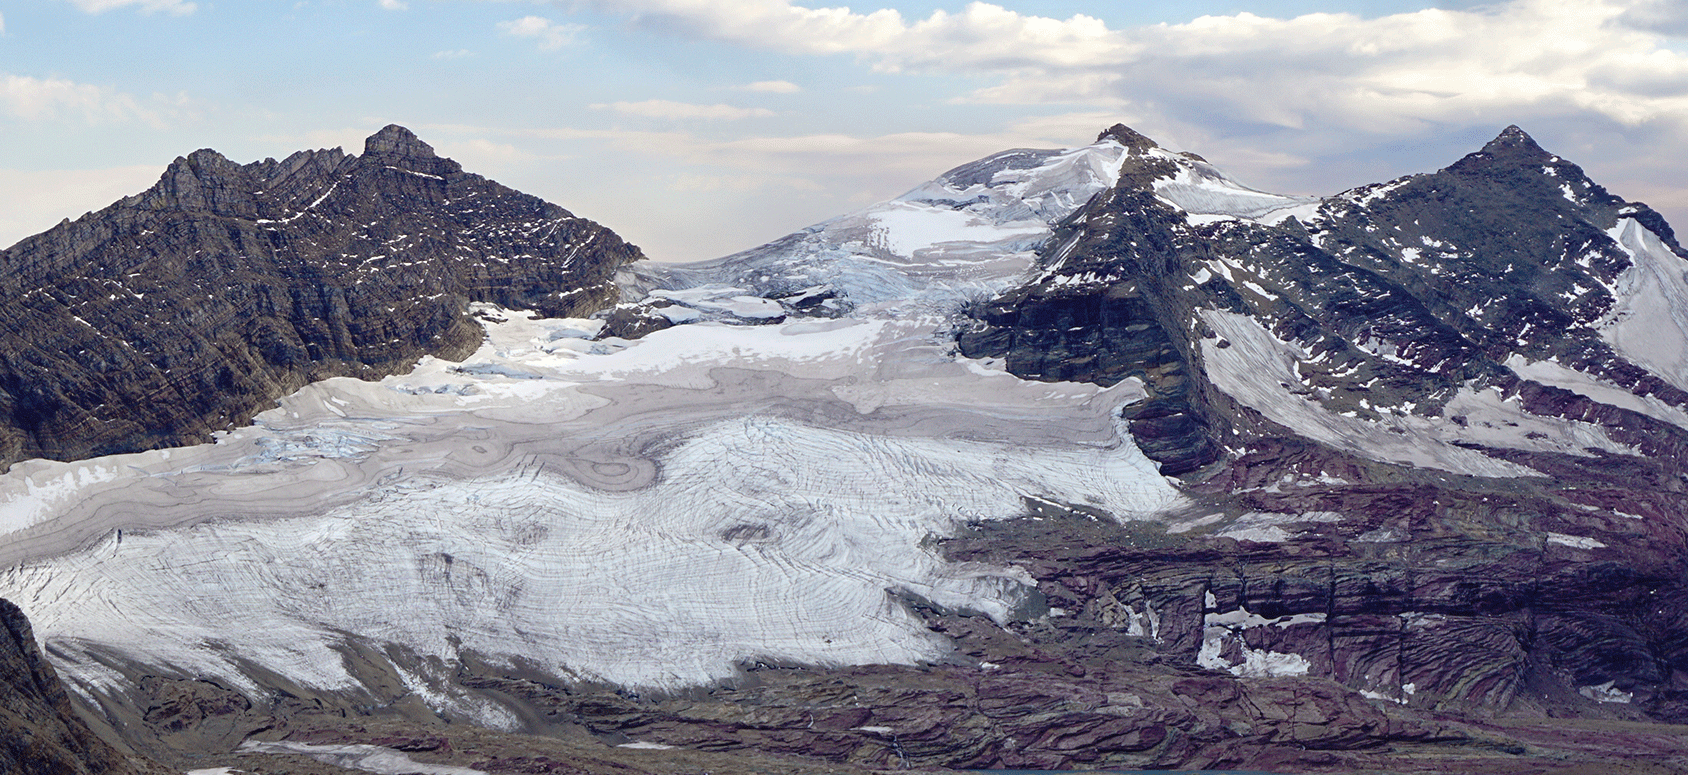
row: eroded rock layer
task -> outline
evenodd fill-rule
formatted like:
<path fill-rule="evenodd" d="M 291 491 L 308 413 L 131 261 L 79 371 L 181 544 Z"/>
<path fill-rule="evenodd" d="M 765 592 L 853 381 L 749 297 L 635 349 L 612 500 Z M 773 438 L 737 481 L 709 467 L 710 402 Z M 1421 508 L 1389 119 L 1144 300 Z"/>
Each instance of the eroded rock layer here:
<path fill-rule="evenodd" d="M 390 126 L 368 139 L 362 156 L 322 149 L 241 166 L 208 149 L 175 160 L 152 189 L 23 241 L 0 254 L 0 302 L 8 312 L 0 323 L 0 466 L 30 457 L 73 459 L 204 441 L 209 433 L 239 424 L 310 381 L 343 375 L 371 378 L 405 369 L 423 354 L 466 354 L 480 343 L 480 329 L 464 314 L 467 301 L 485 301 L 559 316 L 588 314 L 614 301 L 613 273 L 641 253 L 608 230 L 543 201 L 470 174 L 401 127 Z"/>

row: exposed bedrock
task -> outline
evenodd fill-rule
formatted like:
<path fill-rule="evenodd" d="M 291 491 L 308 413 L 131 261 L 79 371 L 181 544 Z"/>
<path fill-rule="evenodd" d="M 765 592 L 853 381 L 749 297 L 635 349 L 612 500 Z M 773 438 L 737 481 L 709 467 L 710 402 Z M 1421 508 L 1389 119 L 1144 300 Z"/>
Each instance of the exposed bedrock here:
<path fill-rule="evenodd" d="M 29 621 L 13 603 L 0 598 L 0 771 L 32 775 L 163 775 L 168 771 L 150 762 L 127 756 L 96 735 L 74 709 L 69 696 L 56 672 L 37 647 Z"/>
<path fill-rule="evenodd" d="M 1305 443 L 1269 444 L 1237 461 L 1237 468 L 1269 472 L 1268 486 L 1243 495 L 1240 506 L 1282 521 L 1239 519 L 1229 528 L 1182 542 L 1160 538 L 1098 545 L 1081 534 L 1057 541 L 1044 536 L 1009 555 L 989 540 L 951 544 L 961 558 L 1020 563 L 1039 579 L 1050 604 L 1150 631 L 1169 655 L 1239 674 L 1319 675 L 1409 706 L 1481 712 L 1615 712 L 1679 723 L 1688 613 L 1682 504 L 1669 494 L 1640 495 L 1586 481 L 1560 491 L 1418 482 L 1323 485 L 1311 480 L 1342 468 Z M 1317 461 L 1311 471 L 1296 471 L 1297 459 Z"/>
<path fill-rule="evenodd" d="M 1132 377 L 1144 381 L 1151 398 L 1125 412 L 1140 446 L 1170 474 L 1191 474 L 1256 437 L 1294 434 L 1332 443 L 1341 431 L 1320 435 L 1325 413 L 1388 426 L 1391 415 L 1440 421 L 1449 404 L 1486 387 L 1524 399 L 1526 412 L 1585 423 L 1617 444 L 1632 447 L 1651 457 L 1680 459 L 1688 380 L 1681 346 L 1688 334 L 1668 310 L 1684 304 L 1683 253 L 1668 225 L 1645 205 L 1620 200 L 1513 127 L 1482 149 L 1437 173 L 1415 175 L 1318 200 L 1283 197 L 1243 188 L 1195 157 L 1167 152 L 1134 133 L 1115 187 L 1094 196 L 1059 225 L 1040 251 L 1038 276 L 973 308 L 974 324 L 958 336 L 963 353 L 1004 358 L 1010 371 L 1029 379 L 1112 383 Z M 1615 397 L 1551 395 L 1586 383 Z M 1349 450 L 1369 448 L 1375 458 L 1392 444 L 1350 439 Z M 1234 343 L 1237 325 L 1262 330 L 1252 343 Z M 1436 431 L 1485 448 L 1517 446 Z M 1235 344 L 1251 344 L 1258 353 L 1212 355 Z M 1260 382 L 1244 396 L 1235 383 Z M 1526 379 L 1513 370 L 1539 363 Z"/>
<path fill-rule="evenodd" d="M 1062 539 L 1054 524 L 1030 528 L 1004 523 L 948 545 L 956 557 L 1025 566 L 1052 604 L 1094 627 L 1113 626 L 1147 638 L 1164 658 L 1239 676 L 1327 678 L 1380 703 L 1474 719 L 1549 717 L 1683 723 L 1688 687 L 1688 543 L 1683 495 L 1688 398 L 1681 342 L 1684 252 L 1667 224 L 1646 206 L 1617 198 L 1514 127 L 1449 168 L 1300 203 L 1243 188 L 1193 161 L 1140 142 L 1113 187 L 1065 220 L 1040 254 L 1041 275 L 974 308 L 975 325 L 959 336 L 964 353 L 1003 357 L 1009 370 L 1030 380 L 1143 381 L 1151 398 L 1124 411 L 1144 452 L 1212 498 L 1213 513 L 1156 536 L 1115 536 L 1091 526 Z M 1147 424 L 1145 418 L 1175 417 L 1169 429 Z"/>
<path fill-rule="evenodd" d="M 1680 498 L 1626 492 L 1606 476 L 1643 484 L 1669 475 L 1639 464 L 1567 477 L 1563 486 L 1430 474 L 1353 458 L 1304 441 L 1267 439 L 1205 484 L 1207 500 L 1181 524 L 1117 523 L 1059 504 L 1028 504 L 1030 518 L 983 523 L 937 545 L 949 561 L 1015 565 L 1037 579 L 1044 602 L 1005 626 L 904 593 L 900 602 L 955 645 L 949 658 L 921 666 L 824 667 L 753 661 L 737 679 L 692 691 L 643 693 L 578 682 L 464 656 L 451 682 L 517 713 L 523 730 L 590 744 L 671 746 L 675 756 L 706 752 L 801 758 L 769 772 L 837 768 L 1239 768 L 1290 772 L 1511 773 L 1601 771 L 1668 772 L 1688 765 L 1681 742 L 1688 624 Z M 134 733 L 215 759 L 245 735 L 368 744 L 379 736 L 347 731 L 351 726 L 393 724 L 454 740 L 466 725 L 445 724 L 406 690 L 399 673 L 437 669 L 400 649 L 356 647 L 346 657 L 376 694 L 355 697 L 290 688 L 257 703 L 205 682 L 135 675 L 142 691 L 105 710 L 135 720 Z"/>
<path fill-rule="evenodd" d="M 610 231 L 561 208 L 468 173 L 399 126 L 390 126 L 368 139 L 363 155 L 349 156 L 337 149 L 302 152 L 241 166 L 208 149 L 175 160 L 153 188 L 0 251 L 0 296 L 8 313 L 0 324 L 0 467 L 28 457 L 70 459 L 203 442 L 211 432 L 238 425 L 310 381 L 338 375 L 374 378 L 406 369 L 423 354 L 465 355 L 479 345 L 482 331 L 466 314 L 466 303 L 478 300 L 555 316 L 582 316 L 614 303 L 616 269 L 642 255 Z"/>
<path fill-rule="evenodd" d="M 1206 382 L 1192 365 L 1195 355 L 1178 322 L 1190 313 L 1159 287 L 1167 273 L 1162 266 L 1181 262 L 1166 225 L 1179 216 L 1147 192 L 1119 188 L 1099 194 L 1082 213 L 1106 208 L 1112 222 L 1128 222 L 1117 229 L 1090 236 L 1070 224 L 1058 229 L 1045 249 L 1065 255 L 1062 271 L 998 297 L 973 312 L 980 325 L 959 333 L 960 348 L 971 357 L 1002 356 L 1009 370 L 1022 378 L 1050 381 L 1076 381 L 1110 385 L 1132 377 L 1142 381 L 1150 397 L 1126 410 L 1137 445 L 1168 474 L 1187 473 L 1217 460 L 1220 454 L 1202 393 Z"/>

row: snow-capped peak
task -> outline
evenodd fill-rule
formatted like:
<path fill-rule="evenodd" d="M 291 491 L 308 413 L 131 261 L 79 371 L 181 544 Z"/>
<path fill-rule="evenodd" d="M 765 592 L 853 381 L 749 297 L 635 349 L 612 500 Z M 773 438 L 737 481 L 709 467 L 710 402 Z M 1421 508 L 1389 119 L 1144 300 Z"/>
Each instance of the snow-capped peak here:
<path fill-rule="evenodd" d="M 1144 151 L 1146 155 L 1171 163 L 1177 171 L 1172 176 L 1159 179 L 1153 184 L 1157 195 L 1185 212 L 1192 223 L 1234 219 L 1252 220 L 1264 223 L 1277 223 L 1292 215 L 1306 216 L 1314 212 L 1322 201 L 1321 197 L 1293 196 L 1270 193 L 1245 186 L 1215 166 L 1192 154 L 1181 154 L 1154 148 Z"/>
<path fill-rule="evenodd" d="M 726 292 L 778 298 L 823 286 L 849 306 L 907 301 L 918 306 L 953 307 L 957 302 L 1002 290 L 1031 270 L 1037 249 L 1051 236 L 1053 226 L 1118 181 L 1122 165 L 1134 151 L 1109 135 L 1091 145 L 1063 150 L 1014 149 L 957 167 L 901 196 L 825 222 L 743 253 L 701 263 L 639 267 L 623 286 L 639 298 L 656 289 L 674 290 L 719 288 Z"/>

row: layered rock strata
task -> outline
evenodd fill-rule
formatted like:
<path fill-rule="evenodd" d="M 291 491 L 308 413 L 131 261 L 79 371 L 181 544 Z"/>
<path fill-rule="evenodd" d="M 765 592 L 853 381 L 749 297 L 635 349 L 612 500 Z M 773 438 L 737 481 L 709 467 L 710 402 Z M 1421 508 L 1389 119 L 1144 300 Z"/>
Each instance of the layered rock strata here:
<path fill-rule="evenodd" d="M 333 376 L 372 378 L 406 369 L 423 354 L 462 355 L 475 349 L 482 335 L 464 309 L 473 300 L 560 316 L 589 314 L 614 301 L 614 271 L 642 254 L 611 231 L 554 205 L 466 172 L 400 126 L 390 126 L 369 138 L 361 156 L 325 149 L 240 165 L 208 149 L 174 160 L 153 188 L 0 251 L 0 301 L 9 312 L 0 323 L 0 467 L 31 456 L 65 460 L 201 442 L 213 432 L 240 424 L 306 383 Z"/>

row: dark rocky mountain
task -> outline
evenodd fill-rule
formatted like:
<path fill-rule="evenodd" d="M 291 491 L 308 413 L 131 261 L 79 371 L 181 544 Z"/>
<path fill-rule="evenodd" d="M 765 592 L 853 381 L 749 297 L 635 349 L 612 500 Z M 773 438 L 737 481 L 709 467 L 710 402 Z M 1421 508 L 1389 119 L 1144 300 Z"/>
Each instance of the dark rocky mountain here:
<path fill-rule="evenodd" d="M 93 733 L 73 707 L 68 693 L 36 644 L 29 621 L 13 603 L 0 598 L 0 772 L 24 775 L 163 775 L 170 771 L 147 760 L 125 755 Z"/>
<path fill-rule="evenodd" d="M 1525 394 L 1535 405 L 1548 399 L 1504 365 L 1509 357 L 1556 362 L 1673 407 L 1688 406 L 1688 392 L 1618 355 L 1597 329 L 1617 312 L 1616 283 L 1634 261 L 1609 232 L 1624 218 L 1650 230 L 1678 257 L 1683 251 L 1657 212 L 1616 199 L 1572 164 L 1546 152 L 1515 126 L 1445 171 L 1357 189 L 1269 225 L 1243 217 L 1191 222 L 1181 207 L 1159 195 L 1156 184 L 1178 179 L 1180 162 L 1122 126 L 1145 152 L 1128 161 L 1118 186 L 1091 201 L 1057 230 L 1040 280 L 997 298 L 976 313 L 981 325 L 959 338 L 965 353 L 1006 357 L 1011 371 L 1027 378 L 1114 383 L 1133 375 L 1151 386 L 1151 396 L 1131 417 L 1134 437 L 1168 474 L 1184 474 L 1219 460 L 1224 446 L 1245 447 L 1254 425 L 1199 369 L 1201 342 L 1214 340 L 1212 325 L 1198 310 L 1221 310 L 1253 315 L 1282 340 L 1292 341 L 1311 354 L 1299 362 L 1297 394 L 1314 395 L 1328 408 L 1376 421 L 1381 406 L 1409 407 L 1409 414 L 1434 417 L 1463 385 Z M 1683 429 L 1647 416 L 1627 416 L 1610 429 L 1621 441 L 1659 450 L 1681 450 Z M 1587 403 L 1574 401 L 1554 415 L 1580 420 Z M 1084 276 L 1109 280 L 1073 283 Z"/>
<path fill-rule="evenodd" d="M 303 384 L 333 376 L 375 378 L 406 369 L 423 354 L 462 355 L 480 344 L 481 330 L 466 314 L 466 303 L 477 300 L 559 316 L 584 316 L 614 302 L 613 272 L 642 254 L 607 229 L 553 205 L 462 170 L 402 127 L 390 126 L 369 138 L 361 156 L 323 149 L 242 165 L 206 149 L 175 160 L 153 188 L 0 251 L 0 302 L 8 312 L 0 326 L 0 467 L 31 456 L 67 460 L 205 441 L 211 432 L 239 425 Z"/>
<path fill-rule="evenodd" d="M 1032 506 L 1042 523 L 987 523 L 943 544 L 948 558 L 1026 567 L 1051 605 L 1072 613 L 1057 626 L 1015 625 L 1008 637 L 939 609 L 927 614 L 968 656 L 1004 667 L 992 673 L 875 671 L 826 679 L 872 701 L 872 719 L 928 732 L 900 739 L 899 755 L 914 763 L 975 767 L 1243 767 L 1292 771 L 1667 772 L 1688 765 L 1678 725 L 1688 723 L 1688 401 L 1683 332 L 1688 330 L 1688 254 L 1656 211 L 1614 196 L 1515 126 L 1448 168 L 1315 200 L 1278 197 L 1240 187 L 1195 155 L 1173 153 L 1119 125 L 1099 137 L 1127 148 L 1116 183 L 1065 218 L 1042 247 L 1034 280 L 972 305 L 956 340 L 965 356 L 998 359 L 1024 379 L 1142 384 L 1148 396 L 1123 411 L 1137 446 L 1223 513 L 1160 533 L 1105 527 L 1085 506 Z M 787 746 L 715 721 L 720 705 L 690 701 L 626 706 L 597 724 L 653 739 L 856 756 L 872 744 L 807 738 Z M 811 715 L 821 687 L 783 676 L 754 692 L 758 720 L 781 708 Z"/>

